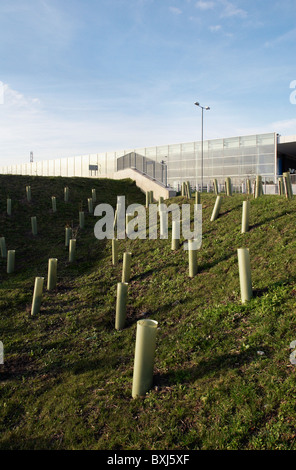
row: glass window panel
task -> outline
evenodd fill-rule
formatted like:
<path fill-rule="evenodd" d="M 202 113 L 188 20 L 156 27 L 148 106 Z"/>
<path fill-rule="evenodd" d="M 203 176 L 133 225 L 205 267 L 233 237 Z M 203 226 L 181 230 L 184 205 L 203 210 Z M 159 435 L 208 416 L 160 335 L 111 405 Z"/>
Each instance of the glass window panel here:
<path fill-rule="evenodd" d="M 74 175 L 74 157 L 70 157 L 66 160 L 68 160 L 67 165 L 68 163 L 68 175 L 69 177 L 73 177 Z"/>
<path fill-rule="evenodd" d="M 254 147 L 250 147 L 248 148 L 244 148 L 242 154 L 244 156 L 256 155 L 255 156 L 258 154 L 258 149 Z"/>
<path fill-rule="evenodd" d="M 170 162 L 168 169 L 169 170 L 176 170 L 181 171 L 182 166 L 182 162 L 180 161 L 173 161 L 175 162 Z"/>
<path fill-rule="evenodd" d="M 251 135 L 249 136 L 241 136 L 240 139 L 240 146 L 246 147 L 250 146 L 252 147 L 256 147 L 257 142 L 257 138 L 256 135 Z"/>
<path fill-rule="evenodd" d="M 42 162 L 42 172 L 43 176 L 48 176 L 48 162 L 50 161 L 46 160 Z"/>
<path fill-rule="evenodd" d="M 49 160 L 48 165 L 48 175 L 50 176 L 54 176 L 54 160 Z"/>
<path fill-rule="evenodd" d="M 236 167 L 240 165 L 241 163 L 241 157 L 225 157 L 223 163 L 224 161 L 224 166 L 236 166 Z"/>
<path fill-rule="evenodd" d="M 164 146 L 161 146 L 157 147 L 157 161 L 165 160 L 166 157 L 167 159 L 168 153 L 168 145 Z"/>
<path fill-rule="evenodd" d="M 97 165 L 98 159 L 97 154 L 90 154 L 89 157 L 89 164 L 92 165 Z"/>
<path fill-rule="evenodd" d="M 190 143 L 181 144 L 181 149 L 182 153 L 191 152 L 189 153 L 194 153 L 195 149 L 194 142 Z"/>
<path fill-rule="evenodd" d="M 209 151 L 209 157 L 216 160 L 217 159 L 223 159 L 224 155 L 223 151 Z"/>
<path fill-rule="evenodd" d="M 258 163 L 261 164 L 273 164 L 274 162 L 274 155 L 270 154 L 260 154 L 258 159 Z"/>
<path fill-rule="evenodd" d="M 36 162 L 36 172 L 35 174 L 39 176 L 42 176 L 42 162 Z"/>
<path fill-rule="evenodd" d="M 272 145 L 264 145 L 262 146 L 258 146 L 258 150 L 260 154 L 273 154 L 274 156 L 275 151 L 275 147 Z"/>
<path fill-rule="evenodd" d="M 116 151 L 115 154 L 116 159 L 122 157 L 120 156 L 124 156 L 126 154 L 131 152 L 133 150 L 126 150 L 128 151 L 122 150 L 118 151 Z M 142 151 L 136 150 L 137 153 L 144 154 L 142 153 L 146 150 L 143 149 Z M 105 152 L 104 154 L 101 154 L 105 156 L 106 156 Z"/>
<path fill-rule="evenodd" d="M 232 138 L 228 138 L 224 139 L 224 148 L 228 150 L 229 149 L 235 148 L 238 149 L 240 144 L 239 137 L 236 137 Z"/>
<path fill-rule="evenodd" d="M 244 155 L 246 156 L 242 156 L 242 165 L 256 164 L 257 160 L 257 156 L 253 155 Z"/>
<path fill-rule="evenodd" d="M 99 154 L 98 157 L 98 172 L 100 176 L 105 176 L 107 175 L 106 171 L 106 156 L 103 154 Z"/>
<path fill-rule="evenodd" d="M 261 134 L 257 136 L 257 144 L 261 146 L 262 145 L 270 145 L 274 146 L 275 142 L 275 134 L 273 133 L 271 134 Z"/>
<path fill-rule="evenodd" d="M 181 158 L 181 145 L 179 144 L 175 145 L 169 145 L 168 148 L 169 163 L 170 162 L 174 160 L 180 160 Z"/>
<path fill-rule="evenodd" d="M 67 160 L 66 158 L 62 158 L 61 161 L 61 176 L 67 176 Z"/>
<path fill-rule="evenodd" d="M 111 173 L 112 174 L 115 170 L 116 172 L 116 156 L 115 152 L 108 152 L 106 155 L 106 156 L 107 174 Z"/>
<path fill-rule="evenodd" d="M 257 173 L 256 168 L 257 170 L 257 166 L 255 165 L 249 164 L 251 165 L 245 165 L 241 167 L 241 174 L 248 175 L 255 174 Z"/>
<path fill-rule="evenodd" d="M 138 148 L 134 150 L 136 151 L 135 152 L 141 155 L 145 156 L 146 149 L 144 148 Z M 116 154 L 117 159 L 119 155 L 120 157 L 120 155 L 116 153 Z"/>
<path fill-rule="evenodd" d="M 55 169 L 54 170 L 55 176 L 60 176 L 61 174 L 61 159 L 57 159 L 56 161 L 55 159 L 55 163 L 54 165 Z"/>
<path fill-rule="evenodd" d="M 150 148 L 146 148 L 146 157 L 152 159 L 156 159 L 157 149 L 156 147 L 148 147 Z"/>
<path fill-rule="evenodd" d="M 172 175 L 176 176 L 180 175 L 180 169 L 178 168 L 170 168 L 168 171 L 168 176 L 172 176 Z"/>
<path fill-rule="evenodd" d="M 274 165 L 269 165 L 265 164 L 267 165 L 258 165 L 258 174 L 264 175 L 265 174 L 269 174 L 273 175 L 274 173 Z"/>
<path fill-rule="evenodd" d="M 194 142 L 194 147 L 195 151 L 196 151 L 200 152 L 201 150 L 201 146 L 202 148 L 201 142 Z"/>
<path fill-rule="evenodd" d="M 75 176 L 80 177 L 82 176 L 81 160 L 81 156 L 78 156 L 74 157 L 74 172 Z"/>
<path fill-rule="evenodd" d="M 235 166 L 224 166 L 223 171 L 225 176 L 239 175 L 239 170 L 237 166 L 233 167 Z"/>
<path fill-rule="evenodd" d="M 88 177 L 89 175 L 89 156 L 85 156 L 85 155 L 81 157 L 82 159 L 82 173 L 83 177 Z"/>
<path fill-rule="evenodd" d="M 210 150 L 216 150 L 218 149 L 223 150 L 223 139 L 214 139 L 216 140 L 212 140 L 204 142 L 204 147 L 207 143 L 209 151 Z"/>

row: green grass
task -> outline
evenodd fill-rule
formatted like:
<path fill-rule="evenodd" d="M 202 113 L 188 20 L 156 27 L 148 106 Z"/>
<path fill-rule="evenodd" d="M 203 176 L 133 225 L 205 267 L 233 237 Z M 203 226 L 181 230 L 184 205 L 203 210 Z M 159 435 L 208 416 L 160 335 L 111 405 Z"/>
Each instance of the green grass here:
<path fill-rule="evenodd" d="M 269 449 L 296 450 L 295 366 L 289 362 L 290 342 L 296 339 L 296 262 L 296 201 L 277 196 L 265 196 L 251 200 L 250 231 L 240 234 L 242 202 L 247 196 L 223 197 L 219 219 L 209 222 L 216 197 L 212 194 L 203 194 L 203 244 L 198 253 L 198 273 L 192 280 L 188 275 L 188 253 L 182 248 L 172 253 L 169 240 L 120 240 L 120 264 L 115 268 L 111 262 L 111 242 L 94 238 L 95 217 L 86 213 L 86 228 L 78 229 L 78 212 L 82 206 L 87 213 L 87 198 L 91 196 L 91 188 L 96 187 L 97 203 L 106 202 L 116 206 L 116 195 L 126 195 L 129 203 L 145 203 L 145 197 L 131 181 L 93 180 L 81 178 L 53 178 L 0 175 L 0 236 L 5 236 L 8 249 L 16 249 L 16 271 L 6 275 L 6 261 L 0 257 L 0 340 L 4 343 L 5 363 L 0 366 L 1 425 L 0 449 L 211 450 L 237 449 L 250 450 Z M 140 318 L 152 318 L 159 322 L 155 358 L 153 386 L 144 398 L 131 397 L 136 325 Z M 129 285 L 126 327 L 121 331 L 114 330 L 117 281 L 121 281 L 122 255 L 125 250 L 132 251 L 132 275 Z M 250 249 L 254 298 L 246 304 L 241 303 L 236 249 L 245 246 Z M 40 314 L 32 317 L 30 313 L 35 275 L 46 277 Z M 68 250 L 64 244 L 66 224 L 72 226 L 77 238 L 77 259 L 72 265 L 68 261 Z M 58 285 L 55 291 L 46 291 L 48 257 L 58 257 Z M 38 237 L 31 236 L 31 215 L 37 215 Z M 6 216 L 6 198 L 12 197 L 12 217 Z M 70 202 L 63 203 L 63 189 L 66 184 L 70 189 Z M 32 190 L 32 203 L 26 202 L 25 187 L 30 183 Z M 57 196 L 57 213 L 51 211 L 51 195 Z M 186 203 L 186 198 L 176 197 L 169 202 Z"/>

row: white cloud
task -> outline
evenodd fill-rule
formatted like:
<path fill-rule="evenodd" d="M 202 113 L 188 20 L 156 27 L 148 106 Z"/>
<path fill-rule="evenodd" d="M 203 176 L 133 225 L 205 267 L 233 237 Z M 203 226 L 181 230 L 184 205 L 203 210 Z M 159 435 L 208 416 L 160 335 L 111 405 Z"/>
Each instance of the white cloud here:
<path fill-rule="evenodd" d="M 139 114 L 129 115 L 125 108 L 114 108 L 107 103 L 98 103 L 99 108 L 105 112 L 96 112 L 90 107 L 90 112 L 78 112 L 81 103 L 77 101 L 75 109 L 70 109 L 66 102 L 60 104 L 60 109 L 45 109 L 45 104 L 35 97 L 31 98 L 5 84 L 4 104 L 0 106 L 0 167 L 15 164 L 28 162 L 31 150 L 33 152 L 35 161 L 48 159 L 126 149 L 171 143 L 177 135 L 177 141 L 188 140 L 182 133 L 182 119 L 178 120 L 174 115 L 165 119 L 162 115 L 152 114 L 148 112 L 139 119 Z M 189 127 L 185 130 L 190 135 Z M 127 109 L 131 105 L 127 102 Z"/>
<path fill-rule="evenodd" d="M 271 127 L 281 134 L 284 135 L 295 135 L 296 131 L 296 118 L 292 118 L 294 119 L 289 119 L 285 120 L 277 121 L 271 124 Z"/>
<path fill-rule="evenodd" d="M 295 43 L 296 35 L 296 28 L 293 29 L 288 31 L 283 34 L 276 37 L 270 40 L 265 42 L 265 47 L 274 47 L 278 45 L 281 45 L 286 42 Z"/>
<path fill-rule="evenodd" d="M 222 28 L 222 26 L 220 25 L 213 25 L 209 27 L 209 30 L 212 32 L 217 32 L 221 30 Z"/>
<path fill-rule="evenodd" d="M 227 0 L 220 0 L 220 1 L 223 6 L 223 13 L 222 11 L 221 17 L 232 17 L 237 16 L 243 18 L 247 17 L 247 14 L 246 10 L 241 9 L 237 7 L 231 2 Z"/>
<path fill-rule="evenodd" d="M 201 10 L 206 10 L 213 9 L 215 5 L 215 2 L 208 0 L 200 0 L 196 3 L 196 7 Z"/>
<path fill-rule="evenodd" d="M 0 103 L 1 105 L 4 104 L 4 84 L 1 80 L 0 82 Z"/>
<path fill-rule="evenodd" d="M 169 7 L 169 9 L 173 14 L 177 15 L 182 14 L 182 10 L 176 7 L 171 7 L 173 6 Z"/>
<path fill-rule="evenodd" d="M 247 11 L 243 9 L 239 8 L 233 3 L 228 0 L 217 0 L 216 2 L 211 0 L 198 0 L 195 5 L 199 10 L 204 11 L 218 9 L 218 7 L 222 7 L 222 11 L 220 14 L 220 18 L 239 17 L 243 18 L 247 17 Z"/>
<path fill-rule="evenodd" d="M 26 109 L 26 113 L 30 107 L 33 112 L 33 107 L 40 104 L 40 100 L 37 98 L 26 97 L 21 93 L 11 88 L 8 84 L 2 83 L 3 97 L 3 104 L 5 110 L 15 110 L 21 108 Z"/>

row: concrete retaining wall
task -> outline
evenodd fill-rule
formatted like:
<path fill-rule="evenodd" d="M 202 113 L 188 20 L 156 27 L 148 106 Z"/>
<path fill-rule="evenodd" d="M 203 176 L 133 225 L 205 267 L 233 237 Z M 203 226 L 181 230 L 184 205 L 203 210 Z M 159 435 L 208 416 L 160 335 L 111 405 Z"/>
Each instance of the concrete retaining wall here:
<path fill-rule="evenodd" d="M 114 179 L 125 179 L 129 178 L 135 181 L 137 186 L 145 193 L 150 190 L 153 191 L 154 200 L 158 200 L 161 195 L 165 200 L 175 196 L 177 192 L 170 188 L 166 188 L 154 180 L 143 174 L 134 169 L 128 168 L 129 169 L 122 170 L 114 173 L 112 177 Z"/>

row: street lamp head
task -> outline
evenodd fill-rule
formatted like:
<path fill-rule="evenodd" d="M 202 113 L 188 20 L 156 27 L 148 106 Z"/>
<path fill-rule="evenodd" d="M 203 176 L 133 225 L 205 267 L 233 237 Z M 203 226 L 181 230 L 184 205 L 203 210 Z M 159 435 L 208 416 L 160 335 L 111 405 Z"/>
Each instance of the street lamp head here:
<path fill-rule="evenodd" d="M 205 106 L 201 106 L 199 102 L 197 102 L 193 103 L 197 106 L 201 107 L 201 108 L 206 110 L 210 110 L 210 107 L 209 106 L 203 107 Z"/>

